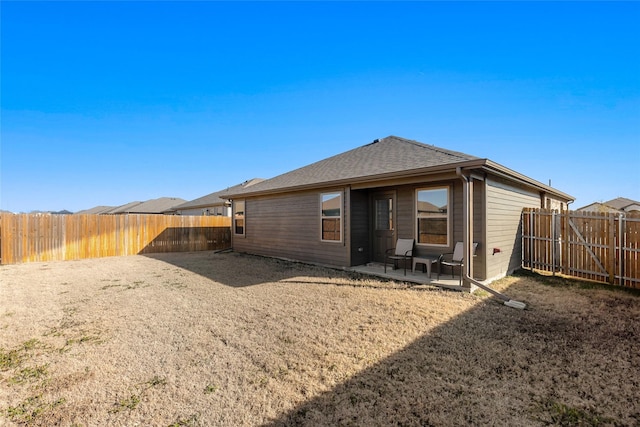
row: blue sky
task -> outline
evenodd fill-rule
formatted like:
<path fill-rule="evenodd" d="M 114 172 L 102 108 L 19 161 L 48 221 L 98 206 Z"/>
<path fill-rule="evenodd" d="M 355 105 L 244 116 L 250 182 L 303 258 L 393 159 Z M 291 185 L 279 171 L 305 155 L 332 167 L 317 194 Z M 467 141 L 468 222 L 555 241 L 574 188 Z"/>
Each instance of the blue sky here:
<path fill-rule="evenodd" d="M 391 134 L 489 159 L 575 196 L 574 208 L 620 196 L 640 199 L 640 3 L 384 2 L 1 2 L 1 160 L 0 209 L 15 211 L 81 209 L 167 196 L 194 199 L 254 177 L 269 178 Z"/>

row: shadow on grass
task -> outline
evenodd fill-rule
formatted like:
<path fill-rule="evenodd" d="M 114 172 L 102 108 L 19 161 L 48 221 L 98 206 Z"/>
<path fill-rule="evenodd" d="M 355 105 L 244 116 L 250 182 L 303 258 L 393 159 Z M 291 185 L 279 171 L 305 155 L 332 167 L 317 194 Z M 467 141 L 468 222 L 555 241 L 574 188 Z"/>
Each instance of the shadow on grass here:
<path fill-rule="evenodd" d="M 402 425 L 412 426 L 445 425 L 637 425 L 640 421 L 640 403 L 636 397 L 640 379 L 640 353 L 636 350 L 640 337 L 640 299 L 623 293 L 601 293 L 593 295 L 593 290 L 544 286 L 528 278 L 519 278 L 506 291 L 510 296 L 526 301 L 530 308 L 523 311 L 506 307 L 494 299 L 484 299 L 468 311 L 443 324 L 395 354 L 364 370 L 328 391 L 303 403 L 265 426 Z"/>
<path fill-rule="evenodd" d="M 640 296 L 640 289 L 627 287 L 618 285 L 613 285 L 600 282 L 584 280 L 558 274 L 554 275 L 545 272 L 544 274 L 526 269 L 518 269 L 512 274 L 516 277 L 531 278 L 543 284 L 550 286 L 572 287 L 578 289 L 584 289 L 601 290 L 617 292 L 625 292 L 636 296 Z"/>
<path fill-rule="evenodd" d="M 232 287 L 245 287 L 258 285 L 268 282 L 284 281 L 288 279 L 293 279 L 302 275 L 309 277 L 325 278 L 330 277 L 349 277 L 357 280 L 362 275 L 301 263 L 227 251 L 216 251 L 177 253 L 165 253 L 143 254 L 143 256 L 161 261 L 179 268 L 184 269 L 221 284 Z M 233 270 L 228 270 L 231 263 Z"/>
<path fill-rule="evenodd" d="M 640 382 L 640 354 L 637 350 L 640 334 L 640 300 L 637 293 L 609 292 L 611 287 L 586 285 L 560 278 L 547 278 L 521 271 L 505 292 L 510 297 L 527 303 L 527 311 L 513 309 L 492 298 L 479 299 L 473 308 L 442 324 L 398 352 L 350 377 L 331 389 L 301 403 L 264 426 L 412 425 L 638 425 L 640 421 L 640 402 L 636 397 Z M 227 286 L 243 287 L 278 281 L 303 284 L 307 278 L 318 278 L 317 283 L 329 283 L 328 276 L 349 277 L 346 272 L 268 258 L 236 253 L 199 253 L 153 254 L 147 256 L 190 271 Z M 294 392 L 304 401 L 305 390 L 300 389 Z"/>

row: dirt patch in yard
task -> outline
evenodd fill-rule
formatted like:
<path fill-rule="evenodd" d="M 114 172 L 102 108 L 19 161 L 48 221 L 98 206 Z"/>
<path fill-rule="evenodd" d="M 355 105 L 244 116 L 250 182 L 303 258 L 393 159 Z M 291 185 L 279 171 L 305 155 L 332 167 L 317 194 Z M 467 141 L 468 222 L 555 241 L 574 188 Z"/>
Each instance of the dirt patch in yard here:
<path fill-rule="evenodd" d="M 508 308 L 492 298 L 366 278 L 341 271 L 233 253 L 197 253 L 107 258 L 68 262 L 0 266 L 0 425 L 220 425 L 231 426 L 250 425 L 639 425 L 640 353 L 640 298 L 637 294 L 530 276 L 508 277 L 493 285 L 529 306 L 525 311 Z"/>

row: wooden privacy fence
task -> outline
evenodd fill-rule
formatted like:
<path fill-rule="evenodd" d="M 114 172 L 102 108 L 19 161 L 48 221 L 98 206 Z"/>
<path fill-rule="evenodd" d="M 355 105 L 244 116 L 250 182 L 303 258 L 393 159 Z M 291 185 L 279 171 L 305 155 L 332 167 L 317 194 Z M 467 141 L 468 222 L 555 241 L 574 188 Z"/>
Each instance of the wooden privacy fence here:
<path fill-rule="evenodd" d="M 522 267 L 563 274 L 575 277 L 640 289 L 640 214 L 627 213 L 623 214 L 565 211 L 560 212 L 543 209 L 525 209 L 522 214 Z"/>
<path fill-rule="evenodd" d="M 125 215 L 62 215 L 4 214 L 0 216 L 0 264 L 9 264 L 36 261 L 72 260 L 112 256 L 132 255 L 145 253 L 194 251 L 226 249 L 231 247 L 230 217 L 214 216 Z"/>

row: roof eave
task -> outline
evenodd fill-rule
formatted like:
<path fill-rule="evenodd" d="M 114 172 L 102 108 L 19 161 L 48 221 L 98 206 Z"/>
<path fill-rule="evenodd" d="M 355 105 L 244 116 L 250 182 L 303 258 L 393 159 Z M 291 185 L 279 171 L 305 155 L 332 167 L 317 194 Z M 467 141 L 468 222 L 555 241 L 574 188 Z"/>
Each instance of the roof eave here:
<path fill-rule="evenodd" d="M 259 191 L 248 192 L 230 193 L 227 196 L 230 200 L 236 197 L 251 197 L 309 190 L 321 188 L 334 187 L 357 184 L 390 180 L 391 179 L 399 179 L 419 175 L 427 175 L 448 172 L 454 172 L 458 167 L 467 168 L 477 167 L 483 165 L 486 159 L 473 159 L 473 160 L 428 167 L 424 168 L 412 169 L 372 175 L 329 181 L 285 187 L 274 189 Z"/>
<path fill-rule="evenodd" d="M 505 175 L 509 178 L 517 181 L 529 186 L 531 186 L 547 194 L 550 194 L 560 198 L 568 202 L 576 201 L 574 197 L 526 176 L 490 160 L 484 158 L 485 163 L 482 167 L 485 171 Z"/>

